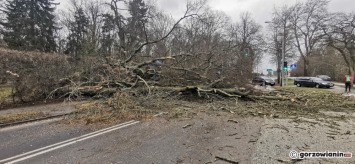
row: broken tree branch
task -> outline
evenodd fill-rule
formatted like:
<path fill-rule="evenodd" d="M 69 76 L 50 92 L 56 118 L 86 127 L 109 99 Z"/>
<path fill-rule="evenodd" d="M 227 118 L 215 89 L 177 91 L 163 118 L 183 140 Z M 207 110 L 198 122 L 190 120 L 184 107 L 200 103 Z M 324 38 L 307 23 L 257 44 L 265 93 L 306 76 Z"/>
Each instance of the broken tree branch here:
<path fill-rule="evenodd" d="M 142 81 L 143 81 L 146 86 L 148 89 L 148 95 L 147 95 L 148 97 L 151 93 L 151 90 L 148 84 L 144 79 L 137 75 L 137 78 Z"/>
<path fill-rule="evenodd" d="M 223 157 L 217 156 L 214 157 L 219 160 L 220 160 L 233 164 L 239 164 L 239 162 L 234 161 Z"/>

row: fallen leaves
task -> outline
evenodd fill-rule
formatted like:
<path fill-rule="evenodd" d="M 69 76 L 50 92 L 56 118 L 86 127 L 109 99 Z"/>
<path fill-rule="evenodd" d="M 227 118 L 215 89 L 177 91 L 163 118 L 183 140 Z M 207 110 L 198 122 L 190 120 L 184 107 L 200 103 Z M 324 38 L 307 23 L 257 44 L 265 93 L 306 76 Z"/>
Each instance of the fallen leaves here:
<path fill-rule="evenodd" d="M 298 88 L 286 87 L 284 88 L 278 88 L 277 90 L 267 93 L 261 96 L 253 97 L 258 100 L 254 102 L 249 102 L 244 105 L 246 110 L 241 113 L 256 116 L 266 116 L 278 118 L 284 118 L 304 116 L 305 117 L 313 117 L 324 116 L 320 111 L 352 112 L 355 108 L 355 103 L 354 99 L 349 97 L 345 97 L 339 94 L 334 93 L 327 90 L 320 89 L 306 88 Z"/>

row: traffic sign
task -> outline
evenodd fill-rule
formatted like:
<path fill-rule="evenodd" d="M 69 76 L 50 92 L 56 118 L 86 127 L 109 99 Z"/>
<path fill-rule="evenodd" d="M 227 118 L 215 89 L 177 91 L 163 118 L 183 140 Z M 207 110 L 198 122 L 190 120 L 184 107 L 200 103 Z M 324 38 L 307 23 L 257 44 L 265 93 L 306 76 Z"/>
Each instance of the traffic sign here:
<path fill-rule="evenodd" d="M 273 72 L 273 70 L 271 69 L 267 69 L 267 72 Z"/>
<path fill-rule="evenodd" d="M 290 67 L 290 69 L 296 69 L 297 67 L 297 65 L 295 64 L 291 64 Z"/>

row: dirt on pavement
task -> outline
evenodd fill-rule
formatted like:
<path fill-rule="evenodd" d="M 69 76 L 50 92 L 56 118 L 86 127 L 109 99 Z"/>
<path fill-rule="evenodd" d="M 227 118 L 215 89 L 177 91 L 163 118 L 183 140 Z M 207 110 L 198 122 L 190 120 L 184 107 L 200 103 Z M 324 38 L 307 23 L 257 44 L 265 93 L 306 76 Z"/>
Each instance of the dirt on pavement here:
<path fill-rule="evenodd" d="M 23 121 L 40 118 L 50 116 L 60 115 L 64 114 L 68 114 L 73 112 L 77 110 L 76 106 L 86 102 L 62 102 L 60 103 L 55 103 L 43 105 L 36 105 L 24 107 L 12 108 L 13 109 L 0 110 L 0 123 L 8 123 L 12 122 Z"/>
<path fill-rule="evenodd" d="M 255 154 L 256 146 L 260 133 L 260 127 L 263 121 L 263 118 L 249 118 L 233 119 L 226 116 L 209 116 L 205 113 L 199 113 L 194 119 L 180 119 L 168 120 L 161 118 L 155 118 L 149 121 L 144 121 L 139 128 L 133 127 L 131 129 L 135 137 L 131 137 L 127 140 L 127 144 L 114 146 L 105 151 L 110 153 L 105 155 L 110 159 L 119 159 L 115 162 L 128 163 L 138 163 L 143 160 L 146 163 L 226 163 L 226 160 L 241 163 L 252 163 L 252 154 Z"/>
<path fill-rule="evenodd" d="M 355 153 L 355 110 L 353 100 L 349 98 L 344 99 L 325 90 L 320 91 L 305 88 L 298 90 L 294 89 L 276 92 L 268 95 L 280 97 L 287 97 L 287 101 L 277 100 L 248 101 L 216 99 L 202 99 L 190 97 L 173 97 L 152 95 L 148 98 L 135 99 L 135 105 L 141 107 L 131 111 L 137 114 L 147 113 L 153 117 L 142 118 L 143 126 L 133 131 L 136 138 L 129 140 L 134 143 L 125 147 L 131 151 L 116 152 L 118 157 L 124 161 L 135 162 L 132 156 L 140 156 L 140 160 L 157 163 L 163 163 L 167 161 L 171 163 L 301 163 L 355 163 L 355 158 L 345 159 L 336 158 L 332 159 L 321 158 L 315 159 L 292 160 L 289 156 L 290 151 L 324 152 L 329 151 L 339 151 Z M 81 111 L 86 115 L 94 113 L 95 117 L 108 116 L 103 110 L 113 111 L 114 109 L 109 102 L 101 100 L 93 104 L 91 101 L 92 107 Z M 36 111 L 48 111 L 55 113 L 74 111 L 74 106 L 79 104 L 74 103 L 70 105 L 66 104 L 60 105 L 56 104 L 36 107 L 29 108 Z M 145 151 L 154 151 L 160 153 L 158 157 L 145 156 Z M 327 105 L 325 99 L 315 101 L 319 97 L 330 98 L 332 105 Z M 109 107 L 98 111 L 97 104 Z M 27 108 L 19 108 L 13 111 L 27 111 Z M 124 103 L 125 108 L 120 108 L 121 110 L 130 111 Z M 95 126 L 95 122 L 91 122 L 87 125 Z M 0 111 L 2 115 L 7 111 Z M 103 126 L 110 126 L 109 123 Z M 123 114 L 119 112 L 115 114 Z"/>

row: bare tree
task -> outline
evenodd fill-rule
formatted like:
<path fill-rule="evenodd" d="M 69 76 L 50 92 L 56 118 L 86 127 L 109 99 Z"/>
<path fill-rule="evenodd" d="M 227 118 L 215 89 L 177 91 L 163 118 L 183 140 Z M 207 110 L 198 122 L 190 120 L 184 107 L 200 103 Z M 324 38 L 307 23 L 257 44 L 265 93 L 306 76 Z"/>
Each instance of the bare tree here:
<path fill-rule="evenodd" d="M 239 73 L 237 77 L 248 77 L 244 80 L 247 80 L 251 78 L 251 74 L 253 70 L 255 62 L 261 56 L 265 49 L 265 44 L 261 30 L 261 25 L 257 24 L 251 17 L 250 13 L 244 13 L 240 18 L 239 22 L 232 26 L 230 36 L 231 36 L 230 40 L 229 40 L 231 44 L 230 48 L 236 52 L 237 65 L 236 65 L 240 73 Z"/>
<path fill-rule="evenodd" d="M 200 10 L 205 3 L 205 1 L 189 2 L 187 3 L 185 12 L 183 16 L 173 24 L 173 25 L 168 32 L 161 37 L 152 39 L 153 38 L 148 38 L 148 35 L 145 35 L 144 41 L 135 43 L 133 42 L 128 42 L 133 39 L 130 39 L 126 38 L 134 35 L 130 35 L 129 31 L 125 28 L 127 23 L 126 20 L 120 12 L 121 8 L 119 8 L 119 5 L 120 1 L 118 0 L 112 0 L 110 6 L 114 13 L 114 18 L 116 26 L 118 27 L 119 45 L 120 48 L 125 57 L 124 62 L 122 62 L 123 66 L 130 62 L 137 56 L 137 54 L 141 53 L 142 49 L 149 45 L 155 44 L 160 42 L 168 38 L 172 33 L 179 25 L 183 20 L 190 17 L 197 16 Z M 143 29 L 144 31 L 146 26 L 143 22 Z"/>
<path fill-rule="evenodd" d="M 89 55 L 90 54 L 97 55 L 100 48 L 100 41 L 102 37 L 101 31 L 102 29 L 103 24 L 104 6 L 103 2 L 100 0 L 89 0 L 91 1 L 86 1 L 86 5 L 85 3 L 84 8 L 86 14 L 89 21 L 88 44 L 87 46 Z"/>
<path fill-rule="evenodd" d="M 211 10 L 207 8 L 204 12 L 200 14 L 198 18 L 191 18 L 187 19 L 183 25 L 177 30 L 173 32 L 173 38 L 171 42 L 171 53 L 190 54 L 187 56 L 179 59 L 174 62 L 172 68 L 176 70 L 180 70 L 181 76 L 191 80 L 195 76 L 202 78 L 201 82 L 202 81 L 209 83 L 215 80 L 222 79 L 225 75 L 221 74 L 223 70 L 220 70 L 223 64 L 225 52 L 222 51 L 224 47 L 220 44 L 223 43 L 224 38 L 223 33 L 223 29 L 227 24 L 229 22 L 229 18 L 222 13 L 216 12 Z"/>
<path fill-rule="evenodd" d="M 295 44 L 304 62 L 304 76 L 308 76 L 309 72 L 308 71 L 309 62 L 308 57 L 310 57 L 314 51 L 321 42 L 323 36 L 322 27 L 327 20 L 328 16 L 328 11 L 327 6 L 329 2 L 328 0 L 309 0 L 304 3 L 298 3 L 291 7 L 292 13 L 290 18 L 293 30 L 293 34 L 295 38 Z"/>
<path fill-rule="evenodd" d="M 3 42 L 3 37 L 2 33 L 3 35 L 3 30 L 4 30 L 2 26 L 1 25 L 3 21 L 4 23 L 5 19 L 5 14 L 3 13 L 4 3 L 5 5 L 5 0 L 0 0 L 0 47 L 4 47 L 5 45 L 4 40 Z"/>
<path fill-rule="evenodd" d="M 291 16 L 291 11 L 290 7 L 286 6 L 282 6 L 284 7 L 274 9 L 274 16 L 272 21 L 271 22 L 267 22 L 265 23 L 269 23 L 269 30 L 273 32 L 271 34 L 269 37 L 268 49 L 271 54 L 273 54 L 272 59 L 277 65 L 278 79 L 278 83 L 281 83 L 281 75 L 282 67 L 283 63 L 282 62 L 283 60 L 288 61 L 290 61 L 295 58 L 294 46 L 293 41 L 294 38 L 291 31 L 292 29 L 291 22 L 289 21 Z M 284 51 L 284 55 L 283 57 L 283 53 Z"/>
<path fill-rule="evenodd" d="M 333 15 L 331 20 L 327 26 L 323 26 L 323 30 L 327 37 L 326 38 L 328 44 L 339 52 L 342 56 L 348 68 L 348 73 L 354 76 L 355 72 L 355 18 L 355 14 L 353 14 L 337 13 Z"/>

